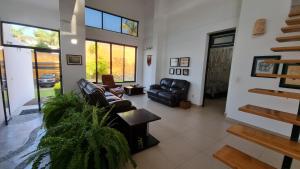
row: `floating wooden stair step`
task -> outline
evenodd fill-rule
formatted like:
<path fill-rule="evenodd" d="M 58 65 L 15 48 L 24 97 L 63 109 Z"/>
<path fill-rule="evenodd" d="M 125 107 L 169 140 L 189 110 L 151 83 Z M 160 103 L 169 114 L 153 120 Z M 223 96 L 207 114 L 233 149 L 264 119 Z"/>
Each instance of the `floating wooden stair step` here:
<path fill-rule="evenodd" d="M 225 146 L 213 155 L 215 158 L 221 161 L 227 165 L 234 169 L 275 169 L 275 168 L 248 155 L 230 146 L 227 145 Z"/>
<path fill-rule="evenodd" d="M 295 5 L 297 6 L 292 6 L 291 11 L 290 9 L 289 17 L 299 16 L 300 14 L 300 5 Z"/>
<path fill-rule="evenodd" d="M 300 93 L 287 92 L 281 91 L 279 91 L 273 90 L 263 89 L 256 88 L 254 89 L 247 90 L 251 93 L 261 94 L 273 96 L 282 97 L 287 98 L 300 100 Z"/>
<path fill-rule="evenodd" d="M 300 41 L 300 35 L 296 35 L 294 36 L 286 36 L 278 37 L 275 39 L 279 42 L 287 42 L 296 41 Z"/>
<path fill-rule="evenodd" d="M 264 62 L 270 64 L 274 64 L 289 63 L 291 64 L 300 63 L 300 60 L 294 59 L 290 59 L 292 60 L 267 60 Z"/>
<path fill-rule="evenodd" d="M 268 74 L 258 73 L 255 75 L 259 77 L 274 78 L 279 78 L 294 79 L 300 79 L 300 75 L 288 75 L 274 74 Z"/>
<path fill-rule="evenodd" d="M 295 114 L 279 111 L 270 109 L 257 106 L 251 105 L 247 105 L 240 108 L 239 109 L 240 111 L 256 115 L 268 118 L 279 121 L 288 123 L 300 126 L 300 116 L 298 116 Z"/>
<path fill-rule="evenodd" d="M 272 51 L 277 52 L 289 52 L 296 51 L 300 51 L 300 46 L 290 46 L 288 47 L 277 47 L 271 48 Z"/>
<path fill-rule="evenodd" d="M 286 24 L 289 25 L 295 25 L 300 24 L 300 17 L 298 18 L 290 18 L 286 20 Z"/>
<path fill-rule="evenodd" d="M 300 25 L 291 25 L 281 28 L 282 32 L 287 33 L 295 32 L 299 32 L 300 30 Z"/>
<path fill-rule="evenodd" d="M 234 125 L 227 130 L 227 131 L 232 134 L 247 140 L 266 147 L 273 150 L 290 157 L 300 160 L 300 143 L 292 141 L 289 140 L 282 137 L 264 132 L 260 130 L 249 127 L 242 125 Z"/>

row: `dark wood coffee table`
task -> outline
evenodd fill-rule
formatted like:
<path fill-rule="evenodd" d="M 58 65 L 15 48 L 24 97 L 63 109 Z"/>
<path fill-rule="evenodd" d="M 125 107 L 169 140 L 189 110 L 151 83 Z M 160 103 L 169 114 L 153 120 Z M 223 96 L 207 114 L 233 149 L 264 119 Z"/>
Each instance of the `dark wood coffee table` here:
<path fill-rule="evenodd" d="M 124 127 L 120 130 L 125 136 L 126 137 L 132 153 L 136 153 L 156 145 L 160 142 L 150 134 L 148 126 L 149 122 L 151 122 L 162 119 L 158 116 L 144 109 L 139 109 L 121 113 L 118 113 L 118 115 L 121 119 L 121 125 Z"/>
<path fill-rule="evenodd" d="M 144 87 L 140 86 L 126 86 L 124 87 L 125 93 L 125 94 L 130 96 L 135 95 L 145 94 L 144 93 Z"/>

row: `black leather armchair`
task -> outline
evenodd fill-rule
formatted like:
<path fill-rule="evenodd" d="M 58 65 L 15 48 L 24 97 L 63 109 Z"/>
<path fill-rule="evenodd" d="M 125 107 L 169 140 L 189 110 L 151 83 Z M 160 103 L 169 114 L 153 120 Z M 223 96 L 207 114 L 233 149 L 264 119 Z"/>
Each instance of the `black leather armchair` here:
<path fill-rule="evenodd" d="M 175 107 L 179 105 L 180 101 L 188 99 L 187 98 L 188 92 L 190 85 L 190 83 L 189 82 L 185 80 L 173 79 L 167 78 L 163 78 L 162 80 L 161 78 L 160 84 L 155 84 L 150 86 L 150 90 L 146 93 L 148 93 L 148 97 L 153 100 L 167 105 L 173 107 Z"/>
<path fill-rule="evenodd" d="M 78 85 L 84 97 L 89 104 L 101 107 L 105 107 L 109 109 L 113 107 L 112 112 L 112 113 L 116 113 L 123 112 L 136 109 L 129 100 L 124 100 L 105 90 L 105 88 L 96 85 L 84 79 L 82 79 L 78 81 Z"/>

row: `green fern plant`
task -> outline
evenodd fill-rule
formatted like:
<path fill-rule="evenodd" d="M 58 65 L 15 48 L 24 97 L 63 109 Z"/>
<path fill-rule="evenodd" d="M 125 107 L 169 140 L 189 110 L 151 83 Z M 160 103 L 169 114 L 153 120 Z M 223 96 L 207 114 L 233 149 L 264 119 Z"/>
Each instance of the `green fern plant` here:
<path fill-rule="evenodd" d="M 71 92 L 63 95 L 57 95 L 54 97 L 49 98 L 49 99 L 44 105 L 42 111 L 44 114 L 44 123 L 47 128 L 49 128 L 55 125 L 61 120 L 69 116 L 69 114 L 75 111 L 76 112 L 80 112 L 82 109 L 84 102 L 75 92 Z"/>
<path fill-rule="evenodd" d="M 44 168 L 48 167 L 51 169 L 119 169 L 125 166 L 129 161 L 135 168 L 136 165 L 131 156 L 127 141 L 122 133 L 110 127 L 109 118 L 110 111 L 89 105 L 82 101 L 81 107 L 73 108 L 64 108 L 63 113 L 54 112 L 55 114 L 59 114 L 60 118 L 53 118 L 51 112 L 55 111 L 58 107 L 62 105 L 61 100 L 50 100 L 55 103 L 47 103 L 48 108 L 46 113 L 49 113 L 45 120 L 49 120 L 47 131 L 45 135 L 41 140 L 37 149 L 33 152 L 27 155 L 27 159 L 26 163 L 30 164 L 33 160 L 33 169 Z M 73 92 L 64 96 L 57 97 L 60 99 L 69 99 L 69 106 L 78 101 Z M 50 156 L 50 161 L 46 163 L 42 163 L 45 156 Z"/>

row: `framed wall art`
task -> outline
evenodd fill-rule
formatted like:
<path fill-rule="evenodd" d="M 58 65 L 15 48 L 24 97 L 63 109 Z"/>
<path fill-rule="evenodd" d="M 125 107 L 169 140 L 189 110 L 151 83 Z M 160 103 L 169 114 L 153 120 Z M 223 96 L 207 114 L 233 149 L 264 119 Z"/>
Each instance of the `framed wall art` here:
<path fill-rule="evenodd" d="M 289 88 L 296 89 L 300 89 L 300 79 L 294 79 L 282 78 L 280 79 L 280 83 L 279 87 Z M 284 75 L 300 75 L 300 64 L 283 64 L 282 73 Z"/>
<path fill-rule="evenodd" d="M 175 69 L 174 68 L 170 68 L 169 70 L 169 74 L 172 75 L 176 74 L 175 73 Z"/>
<path fill-rule="evenodd" d="M 179 66 L 182 67 L 189 67 L 190 65 L 190 58 L 188 57 L 184 57 L 180 58 Z"/>
<path fill-rule="evenodd" d="M 179 65 L 179 58 L 170 58 L 170 67 L 178 67 Z"/>
<path fill-rule="evenodd" d="M 66 55 L 67 59 L 67 65 L 82 65 L 82 56 L 80 55 L 72 55 L 68 54 Z"/>
<path fill-rule="evenodd" d="M 189 76 L 189 69 L 183 69 L 182 72 L 183 75 L 185 76 Z"/>
<path fill-rule="evenodd" d="M 278 72 L 279 65 L 277 64 L 270 64 L 263 62 L 266 60 L 280 60 L 281 58 L 281 56 L 277 56 L 278 55 L 274 56 L 255 56 L 253 62 L 251 74 L 252 77 L 258 77 L 255 75 L 259 73 L 268 74 L 277 74 Z"/>
<path fill-rule="evenodd" d="M 181 75 L 181 69 L 176 69 L 176 75 Z"/>

